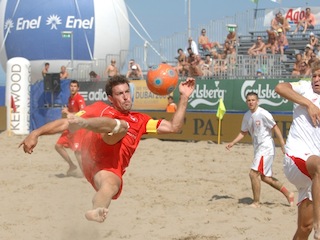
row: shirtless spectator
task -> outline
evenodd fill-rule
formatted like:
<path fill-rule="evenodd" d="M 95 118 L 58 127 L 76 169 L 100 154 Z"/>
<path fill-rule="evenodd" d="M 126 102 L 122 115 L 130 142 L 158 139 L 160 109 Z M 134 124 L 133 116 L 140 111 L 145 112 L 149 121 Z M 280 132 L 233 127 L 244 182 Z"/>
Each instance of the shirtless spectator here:
<path fill-rule="evenodd" d="M 237 38 L 236 33 L 236 31 L 229 31 L 229 33 L 227 35 L 225 42 L 230 42 L 228 43 L 232 46 L 235 46 Z"/>
<path fill-rule="evenodd" d="M 189 77 L 199 77 L 203 76 L 203 72 L 202 72 L 200 67 L 201 65 L 201 59 L 199 55 L 196 55 L 193 53 L 192 52 L 188 58 L 189 68 Z"/>
<path fill-rule="evenodd" d="M 295 56 L 296 61 L 294 62 L 293 69 L 291 76 L 300 76 L 300 65 L 302 61 L 302 55 L 301 53 L 297 53 Z"/>
<path fill-rule="evenodd" d="M 319 60 L 314 52 L 311 53 L 311 58 L 309 59 L 308 64 L 311 68 L 312 69 L 315 64 L 319 64 L 318 63 L 320 60 Z"/>
<path fill-rule="evenodd" d="M 279 28 L 278 30 L 278 34 L 277 38 L 278 48 L 281 55 L 281 59 L 283 59 L 284 53 L 285 50 L 288 49 L 289 45 L 287 38 L 283 33 L 282 28 Z"/>
<path fill-rule="evenodd" d="M 65 66 L 61 66 L 60 77 L 61 81 L 63 79 L 68 79 L 69 76 Z"/>
<path fill-rule="evenodd" d="M 279 49 L 278 46 L 277 37 L 273 37 L 272 33 L 270 36 L 269 34 L 269 38 L 267 44 L 265 44 L 265 48 L 264 52 L 268 53 L 270 51 L 272 55 L 277 53 Z"/>
<path fill-rule="evenodd" d="M 283 34 L 286 35 L 286 32 L 290 30 L 290 26 L 287 19 L 283 17 L 281 12 L 279 12 L 274 16 L 276 17 L 272 19 L 271 24 L 271 31 L 278 31 L 278 29 L 282 29 Z"/>
<path fill-rule="evenodd" d="M 49 71 L 50 64 L 47 62 L 46 61 L 44 68 L 43 67 L 42 74 L 42 75 L 44 79 L 46 75 Z"/>
<path fill-rule="evenodd" d="M 135 62 L 134 59 L 132 59 L 129 61 L 128 68 L 128 73 L 127 71 L 126 77 L 130 79 L 139 80 L 143 78 L 143 75 L 140 65 Z"/>
<path fill-rule="evenodd" d="M 311 58 L 311 56 L 313 52 L 313 47 L 309 44 L 307 44 L 305 48 L 305 50 L 302 56 L 303 62 L 304 60 L 307 64 L 308 62 Z"/>
<path fill-rule="evenodd" d="M 303 27 L 303 33 L 305 33 L 307 29 L 314 29 L 314 28 L 316 24 L 316 20 L 314 14 L 311 13 L 311 9 L 310 8 L 306 8 L 305 17 L 301 19 L 298 23 L 294 32 L 292 33 L 297 33 L 300 27 Z"/>
<path fill-rule="evenodd" d="M 119 73 L 118 69 L 116 65 L 116 61 L 115 59 L 111 59 L 111 63 L 110 64 L 106 69 L 104 73 L 104 76 L 108 78 L 118 75 L 119 75 Z"/>
<path fill-rule="evenodd" d="M 201 34 L 198 39 L 198 44 L 201 45 L 204 50 L 207 50 L 211 52 L 214 48 L 219 47 L 217 48 L 221 48 L 221 45 L 217 42 L 210 42 L 209 38 L 206 35 L 206 29 L 202 29 L 201 32 Z"/>
<path fill-rule="evenodd" d="M 265 44 L 262 40 L 262 38 L 263 37 L 259 36 L 257 37 L 257 41 L 249 48 L 248 53 L 250 56 L 254 56 L 258 55 L 267 53 L 265 51 Z"/>
<path fill-rule="evenodd" d="M 213 62 L 211 58 L 211 55 L 207 54 L 205 57 L 205 59 L 201 65 L 201 71 L 203 72 L 203 76 L 206 77 L 212 77 L 213 75 L 214 70 L 213 66 Z"/>
<path fill-rule="evenodd" d="M 188 75 L 189 65 L 187 61 L 187 57 L 181 48 L 177 51 L 179 55 L 177 58 L 178 62 L 176 67 L 175 68 L 178 74 L 182 76 L 186 76 Z"/>
<path fill-rule="evenodd" d="M 311 32 L 309 38 L 309 43 L 313 48 L 314 50 L 315 48 L 319 43 L 319 39 L 317 38 L 313 32 Z"/>
<path fill-rule="evenodd" d="M 193 37 L 189 37 L 188 40 L 188 42 L 185 48 L 185 54 L 187 54 L 187 49 L 190 48 L 192 49 L 193 50 L 191 51 L 197 55 L 199 55 L 198 47 L 196 43 L 192 38 Z"/>
<path fill-rule="evenodd" d="M 300 64 L 300 65 L 299 71 L 300 77 L 305 78 L 311 77 L 312 71 L 311 73 L 311 69 L 308 63 L 304 61 L 303 60 Z"/>

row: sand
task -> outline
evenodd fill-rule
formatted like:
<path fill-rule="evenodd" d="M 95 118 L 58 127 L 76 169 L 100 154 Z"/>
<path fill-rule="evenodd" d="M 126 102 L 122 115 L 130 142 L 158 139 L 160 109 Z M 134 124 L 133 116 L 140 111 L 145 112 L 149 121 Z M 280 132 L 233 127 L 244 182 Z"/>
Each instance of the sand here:
<path fill-rule="evenodd" d="M 33 240 L 37 239 L 54 240 L 91 240 L 114 239 L 153 240 L 204 240 L 230 239 L 245 240 L 281 240 L 292 239 L 296 227 L 297 207 L 289 207 L 283 194 L 262 183 L 261 208 L 255 209 L 249 206 L 252 201 L 252 192 L 248 174 L 253 153 L 252 145 L 238 144 L 230 151 L 225 150 L 225 144 L 211 144 L 205 141 L 194 142 L 163 141 L 156 139 L 148 139 L 142 140 L 124 177 L 124 187 L 120 198 L 111 203 L 107 219 L 104 223 L 88 222 L 84 216 L 85 211 L 91 208 L 91 201 L 94 190 L 85 178 L 65 177 L 67 166 L 54 149 L 54 144 L 59 135 L 42 136 L 37 147 L 32 155 L 25 154 L 22 149 L 17 148 L 24 136 L 8 136 L 7 132 L 1 132 L 0 137 L 1 148 L 0 165 L 0 187 L 1 191 L 0 206 L 0 239 L 12 240 L 16 239 Z M 277 157 L 274 166 L 274 176 L 285 183 L 288 189 L 294 191 L 297 199 L 297 190 L 286 179 L 282 170 L 282 153 L 277 147 Z"/>

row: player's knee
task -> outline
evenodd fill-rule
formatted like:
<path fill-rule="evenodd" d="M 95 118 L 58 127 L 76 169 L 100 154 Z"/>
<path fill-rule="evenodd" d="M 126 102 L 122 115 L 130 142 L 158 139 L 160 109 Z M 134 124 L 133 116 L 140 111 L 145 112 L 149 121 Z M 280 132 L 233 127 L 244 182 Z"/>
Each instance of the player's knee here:
<path fill-rule="evenodd" d="M 305 224 L 300 224 L 298 227 L 297 232 L 299 236 L 303 236 L 308 237 L 312 231 L 313 227 L 313 223 L 303 223 Z"/>

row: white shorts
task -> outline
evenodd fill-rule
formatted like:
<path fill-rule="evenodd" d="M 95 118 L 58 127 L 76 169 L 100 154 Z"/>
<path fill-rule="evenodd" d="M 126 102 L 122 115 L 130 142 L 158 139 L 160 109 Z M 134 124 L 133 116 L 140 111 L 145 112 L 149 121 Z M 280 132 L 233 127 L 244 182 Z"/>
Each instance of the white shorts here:
<path fill-rule="evenodd" d="M 274 155 L 269 155 L 265 156 L 255 157 L 252 163 L 251 169 L 257 171 L 261 174 L 265 176 L 270 177 L 272 176 L 272 166 L 274 158 Z"/>
<path fill-rule="evenodd" d="M 298 191 L 298 205 L 304 200 L 308 198 L 312 201 L 312 196 L 311 191 L 312 181 L 310 177 L 309 177 L 300 170 L 294 160 L 294 159 L 299 160 L 300 160 L 301 164 L 305 164 L 306 159 L 292 157 L 285 155 L 283 162 L 284 170 L 284 172 L 287 178 L 291 183 L 295 185 Z M 306 156 L 306 158 L 308 157 L 310 156 Z"/>

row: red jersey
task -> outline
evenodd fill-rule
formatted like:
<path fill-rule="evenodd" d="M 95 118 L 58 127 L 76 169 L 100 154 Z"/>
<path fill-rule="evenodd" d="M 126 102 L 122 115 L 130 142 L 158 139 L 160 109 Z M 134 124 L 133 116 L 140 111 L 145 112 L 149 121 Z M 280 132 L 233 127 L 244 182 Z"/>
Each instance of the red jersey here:
<path fill-rule="evenodd" d="M 85 104 L 84 98 L 78 93 L 77 92 L 74 96 L 70 96 L 68 100 L 68 111 L 72 113 L 74 113 L 78 112 L 83 109 L 86 105 Z"/>
<path fill-rule="evenodd" d="M 83 172 L 88 181 L 94 186 L 93 178 L 96 173 L 102 169 L 110 171 L 116 174 L 122 181 L 122 176 L 129 164 L 131 158 L 134 153 L 143 134 L 150 132 L 155 132 L 157 127 L 162 120 L 156 121 L 151 119 L 148 115 L 136 112 L 130 112 L 126 114 L 121 113 L 112 107 L 102 102 L 97 102 L 84 108 L 84 109 L 77 114 L 84 118 L 99 117 L 107 117 L 119 119 L 127 121 L 129 125 L 129 128 L 125 137 L 117 143 L 113 145 L 109 145 L 104 142 L 100 133 L 97 133 L 83 129 L 78 131 L 77 134 L 81 135 L 81 152 L 83 168 Z M 120 195 L 121 189 L 120 189 L 118 194 L 113 198 L 116 198 Z M 153 125 L 152 130 L 149 125 Z M 147 130 L 147 125 L 149 130 Z"/>

